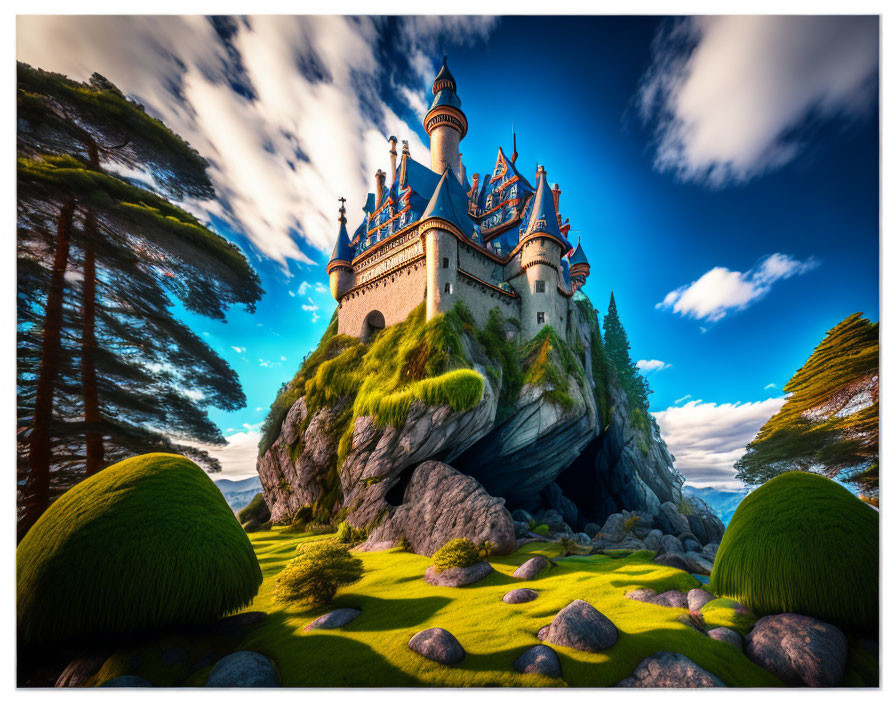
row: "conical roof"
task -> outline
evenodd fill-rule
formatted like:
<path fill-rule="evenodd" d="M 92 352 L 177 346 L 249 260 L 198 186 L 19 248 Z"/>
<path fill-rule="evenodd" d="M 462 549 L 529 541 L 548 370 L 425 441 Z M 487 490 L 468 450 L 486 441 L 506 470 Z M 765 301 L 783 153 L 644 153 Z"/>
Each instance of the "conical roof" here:
<path fill-rule="evenodd" d="M 581 244 L 581 240 L 579 237 L 579 241 L 575 249 L 569 257 L 569 261 L 571 266 L 579 264 L 587 265 L 589 264 Z"/>
<path fill-rule="evenodd" d="M 535 195 L 533 197 L 531 213 L 521 238 L 522 239 L 542 234 L 550 236 L 558 240 L 561 244 L 565 244 L 565 252 L 572 248 L 560 232 L 553 194 L 547 182 L 545 169 L 539 169 Z"/>
<path fill-rule="evenodd" d="M 354 253 L 350 244 L 349 238 L 346 227 L 346 220 L 344 214 L 344 208 L 340 208 L 340 227 L 329 263 L 333 263 L 339 261 L 351 262 L 354 257 Z"/>
<path fill-rule="evenodd" d="M 467 211 L 467 199 L 462 187 L 449 165 L 445 170 L 421 218 L 423 220 L 434 217 L 439 218 L 454 225 L 467 237 L 472 237 L 474 224 Z"/>
<path fill-rule="evenodd" d="M 452 91 L 456 91 L 456 82 L 453 76 L 447 66 L 447 55 L 443 59 L 443 64 L 433 83 L 433 92 L 435 95 L 438 91 L 435 86 L 442 80 L 450 82 Z"/>

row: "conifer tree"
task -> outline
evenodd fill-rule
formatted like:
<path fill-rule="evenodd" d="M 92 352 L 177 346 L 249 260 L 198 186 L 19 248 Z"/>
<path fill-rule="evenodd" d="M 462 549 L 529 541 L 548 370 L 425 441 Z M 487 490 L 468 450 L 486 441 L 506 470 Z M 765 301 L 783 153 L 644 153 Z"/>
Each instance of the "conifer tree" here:
<path fill-rule="evenodd" d="M 879 433 L 879 326 L 856 312 L 831 329 L 809 358 L 784 387 L 788 397 L 781 409 L 765 423 L 744 454 L 735 464 L 738 479 L 752 485 L 758 485 L 784 472 L 795 470 L 818 472 L 832 478 L 841 477 L 856 484 L 870 501 L 875 502 L 878 492 Z"/>
<path fill-rule="evenodd" d="M 172 298 L 179 298 L 188 310 L 222 320 L 229 305 L 241 304 L 251 311 L 262 293 L 258 277 L 240 251 L 167 199 L 207 199 L 215 194 L 206 172 L 208 165 L 190 146 L 97 73 L 85 84 L 19 63 L 18 68 L 18 368 L 20 481 L 23 509 L 20 535 L 44 510 L 55 493 L 125 455 L 154 450 L 191 451 L 179 441 L 223 442 L 219 429 L 206 416 L 208 405 L 233 410 L 246 403 L 237 378 L 227 364 L 171 313 Z M 147 182 L 120 177 L 121 171 L 141 173 Z M 193 456 L 214 467 L 213 460 L 194 451 Z"/>
<path fill-rule="evenodd" d="M 629 352 L 630 344 L 626 333 L 619 317 L 613 292 L 611 292 L 607 313 L 604 317 L 604 346 L 606 355 L 616 370 L 620 382 L 627 395 L 632 407 L 646 412 L 649 404 L 648 399 L 650 391 L 646 380 L 640 373 L 636 365 L 631 359 Z"/>

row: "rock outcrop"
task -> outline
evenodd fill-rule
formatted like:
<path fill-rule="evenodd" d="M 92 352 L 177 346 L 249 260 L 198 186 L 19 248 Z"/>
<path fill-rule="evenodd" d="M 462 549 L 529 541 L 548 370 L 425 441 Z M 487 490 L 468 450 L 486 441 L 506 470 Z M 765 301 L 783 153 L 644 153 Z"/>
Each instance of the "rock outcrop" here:
<path fill-rule="evenodd" d="M 618 683 L 617 687 L 650 688 L 685 688 L 724 687 L 725 685 L 720 679 L 705 670 L 682 654 L 665 652 L 660 651 L 643 660 L 637 667 L 631 676 Z"/>

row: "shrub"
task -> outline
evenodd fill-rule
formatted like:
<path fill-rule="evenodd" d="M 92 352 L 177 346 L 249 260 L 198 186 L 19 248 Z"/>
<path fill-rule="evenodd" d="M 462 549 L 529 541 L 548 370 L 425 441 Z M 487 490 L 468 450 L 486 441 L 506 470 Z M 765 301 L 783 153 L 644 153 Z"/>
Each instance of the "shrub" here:
<path fill-rule="evenodd" d="M 348 545 L 357 543 L 363 541 L 366 537 L 364 529 L 357 529 L 348 524 L 345 520 L 338 524 L 335 538 L 338 543 Z"/>
<path fill-rule="evenodd" d="M 545 524 L 539 524 L 532 529 L 532 533 L 533 532 L 541 536 L 546 536 L 549 531 L 549 527 Z"/>
<path fill-rule="evenodd" d="M 701 609 L 700 613 L 707 630 L 722 627 L 728 627 L 744 636 L 751 629 L 757 619 L 750 611 L 734 600 L 726 598 L 719 598 L 707 602 Z"/>
<path fill-rule="evenodd" d="M 732 597 L 760 616 L 784 612 L 800 613 L 848 628 L 874 628 L 878 622 L 879 520 L 877 512 L 837 483 L 821 476 L 803 472 L 789 472 L 776 477 L 749 494 L 738 506 L 720 544 L 711 578 L 712 590 L 717 594 Z"/>
<path fill-rule="evenodd" d="M 449 541 L 434 553 L 432 563 L 438 573 L 447 569 L 455 567 L 465 568 L 473 565 L 488 557 L 491 551 L 491 544 L 487 542 L 478 547 L 470 540 L 466 538 L 457 538 Z"/>
<path fill-rule="evenodd" d="M 200 467 L 182 456 L 154 452 L 119 462 L 78 483 L 52 504 L 25 536 L 16 550 L 18 632 L 21 644 L 72 641 L 93 636 L 123 635 L 167 626 L 207 623 L 251 603 L 263 578 L 250 542 L 218 488 Z"/>
<path fill-rule="evenodd" d="M 256 524 L 263 524 L 268 522 L 271 516 L 270 511 L 263 497 L 263 493 L 257 493 L 247 506 L 240 510 L 238 514 L 239 521 L 242 525 L 254 520 Z"/>
<path fill-rule="evenodd" d="M 363 566 L 361 560 L 351 555 L 347 549 L 329 540 L 322 540 L 311 543 L 301 544 L 298 548 L 299 553 L 278 576 L 275 585 L 275 597 L 277 601 L 287 603 L 296 602 L 310 606 L 320 606 L 331 602 L 339 587 L 353 584 L 361 579 Z"/>

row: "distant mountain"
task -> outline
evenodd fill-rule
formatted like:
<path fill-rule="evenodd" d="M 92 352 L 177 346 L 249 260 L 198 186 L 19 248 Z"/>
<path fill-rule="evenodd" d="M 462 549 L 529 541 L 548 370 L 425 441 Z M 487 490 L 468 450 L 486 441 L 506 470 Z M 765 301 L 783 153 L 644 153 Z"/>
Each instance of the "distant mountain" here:
<path fill-rule="evenodd" d="M 255 495 L 261 491 L 261 484 L 258 475 L 241 480 L 234 480 L 224 479 L 214 480 L 215 485 L 219 488 L 227 502 L 235 512 L 247 505 Z"/>
<path fill-rule="evenodd" d="M 709 505 L 725 525 L 727 526 L 738 505 L 749 492 L 749 490 L 729 491 L 719 490 L 709 487 L 699 489 L 691 486 L 683 486 L 682 491 L 685 496 L 700 498 Z"/>

